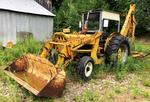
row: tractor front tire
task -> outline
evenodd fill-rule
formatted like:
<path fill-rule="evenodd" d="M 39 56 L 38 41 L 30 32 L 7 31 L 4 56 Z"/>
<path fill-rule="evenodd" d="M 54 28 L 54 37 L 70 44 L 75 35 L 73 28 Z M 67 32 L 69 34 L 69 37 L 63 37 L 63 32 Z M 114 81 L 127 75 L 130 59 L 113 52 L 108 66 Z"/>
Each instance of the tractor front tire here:
<path fill-rule="evenodd" d="M 89 80 L 92 73 L 94 67 L 94 63 L 92 58 L 88 56 L 85 56 L 81 58 L 78 65 L 77 70 L 78 74 L 80 75 L 82 79 L 86 81 Z"/>

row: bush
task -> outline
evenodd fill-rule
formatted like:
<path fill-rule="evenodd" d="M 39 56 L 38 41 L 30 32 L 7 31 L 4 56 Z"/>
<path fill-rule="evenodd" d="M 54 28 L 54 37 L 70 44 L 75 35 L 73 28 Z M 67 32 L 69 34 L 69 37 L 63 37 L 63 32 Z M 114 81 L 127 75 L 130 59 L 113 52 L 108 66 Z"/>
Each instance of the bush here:
<path fill-rule="evenodd" d="M 18 41 L 16 45 L 11 49 L 5 48 L 0 50 L 0 65 L 4 65 L 10 63 L 12 61 L 13 61 L 18 58 L 22 56 L 28 54 L 26 53 L 30 53 L 38 55 L 40 51 L 40 50 L 42 47 L 42 43 L 35 40 L 36 39 L 30 38 L 29 39 L 25 39 L 25 40 L 24 42 Z"/>

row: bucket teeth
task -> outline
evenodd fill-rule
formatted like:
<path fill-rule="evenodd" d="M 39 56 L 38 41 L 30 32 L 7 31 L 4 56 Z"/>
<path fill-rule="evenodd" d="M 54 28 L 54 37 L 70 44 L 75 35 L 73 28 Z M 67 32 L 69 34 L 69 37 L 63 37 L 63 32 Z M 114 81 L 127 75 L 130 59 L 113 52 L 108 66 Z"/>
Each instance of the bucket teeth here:
<path fill-rule="evenodd" d="M 38 96 L 53 97 L 58 97 L 62 95 L 64 87 L 65 87 L 65 78 L 66 74 L 65 74 L 64 70 L 58 69 L 56 69 L 54 65 L 50 62 L 47 59 L 35 56 L 31 54 L 26 55 L 18 59 L 10 65 L 11 66 L 5 69 L 5 73 L 7 74 L 15 80 L 20 84 L 33 93 Z"/>

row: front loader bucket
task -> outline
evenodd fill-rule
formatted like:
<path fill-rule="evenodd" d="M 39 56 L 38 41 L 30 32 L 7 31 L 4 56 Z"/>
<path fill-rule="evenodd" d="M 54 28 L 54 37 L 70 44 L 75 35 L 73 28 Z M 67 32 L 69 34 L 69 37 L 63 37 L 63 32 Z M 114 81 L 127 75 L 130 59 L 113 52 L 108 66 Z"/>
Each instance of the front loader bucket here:
<path fill-rule="evenodd" d="M 28 90 L 30 91 L 37 96 L 52 97 L 59 97 L 62 95 L 65 85 L 65 72 L 59 68 L 55 68 L 53 64 L 46 59 L 34 56 L 34 55 L 29 54 L 25 56 L 22 56 L 24 57 L 18 59 L 14 62 L 8 67 L 5 69 L 5 73 L 8 75 L 24 87 Z"/>

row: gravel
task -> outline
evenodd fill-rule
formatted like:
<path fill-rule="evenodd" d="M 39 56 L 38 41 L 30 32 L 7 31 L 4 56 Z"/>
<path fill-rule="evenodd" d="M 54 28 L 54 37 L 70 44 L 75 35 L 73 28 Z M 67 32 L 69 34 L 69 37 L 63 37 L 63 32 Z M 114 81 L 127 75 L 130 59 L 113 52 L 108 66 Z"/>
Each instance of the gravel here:
<path fill-rule="evenodd" d="M 73 81 L 68 81 L 66 84 L 66 88 L 64 92 L 64 96 L 66 100 L 66 102 L 75 102 L 74 98 L 76 97 L 74 96 L 81 96 L 85 90 L 94 90 L 98 91 L 102 96 L 104 94 L 104 90 L 107 89 L 112 89 L 114 87 L 121 87 L 119 88 L 129 87 L 130 84 L 134 78 L 134 76 L 135 75 L 131 74 L 127 76 L 126 77 L 124 80 L 120 81 L 116 81 L 115 76 L 111 75 L 107 75 L 106 78 L 102 79 L 91 79 L 90 81 L 82 83 L 77 82 Z"/>

